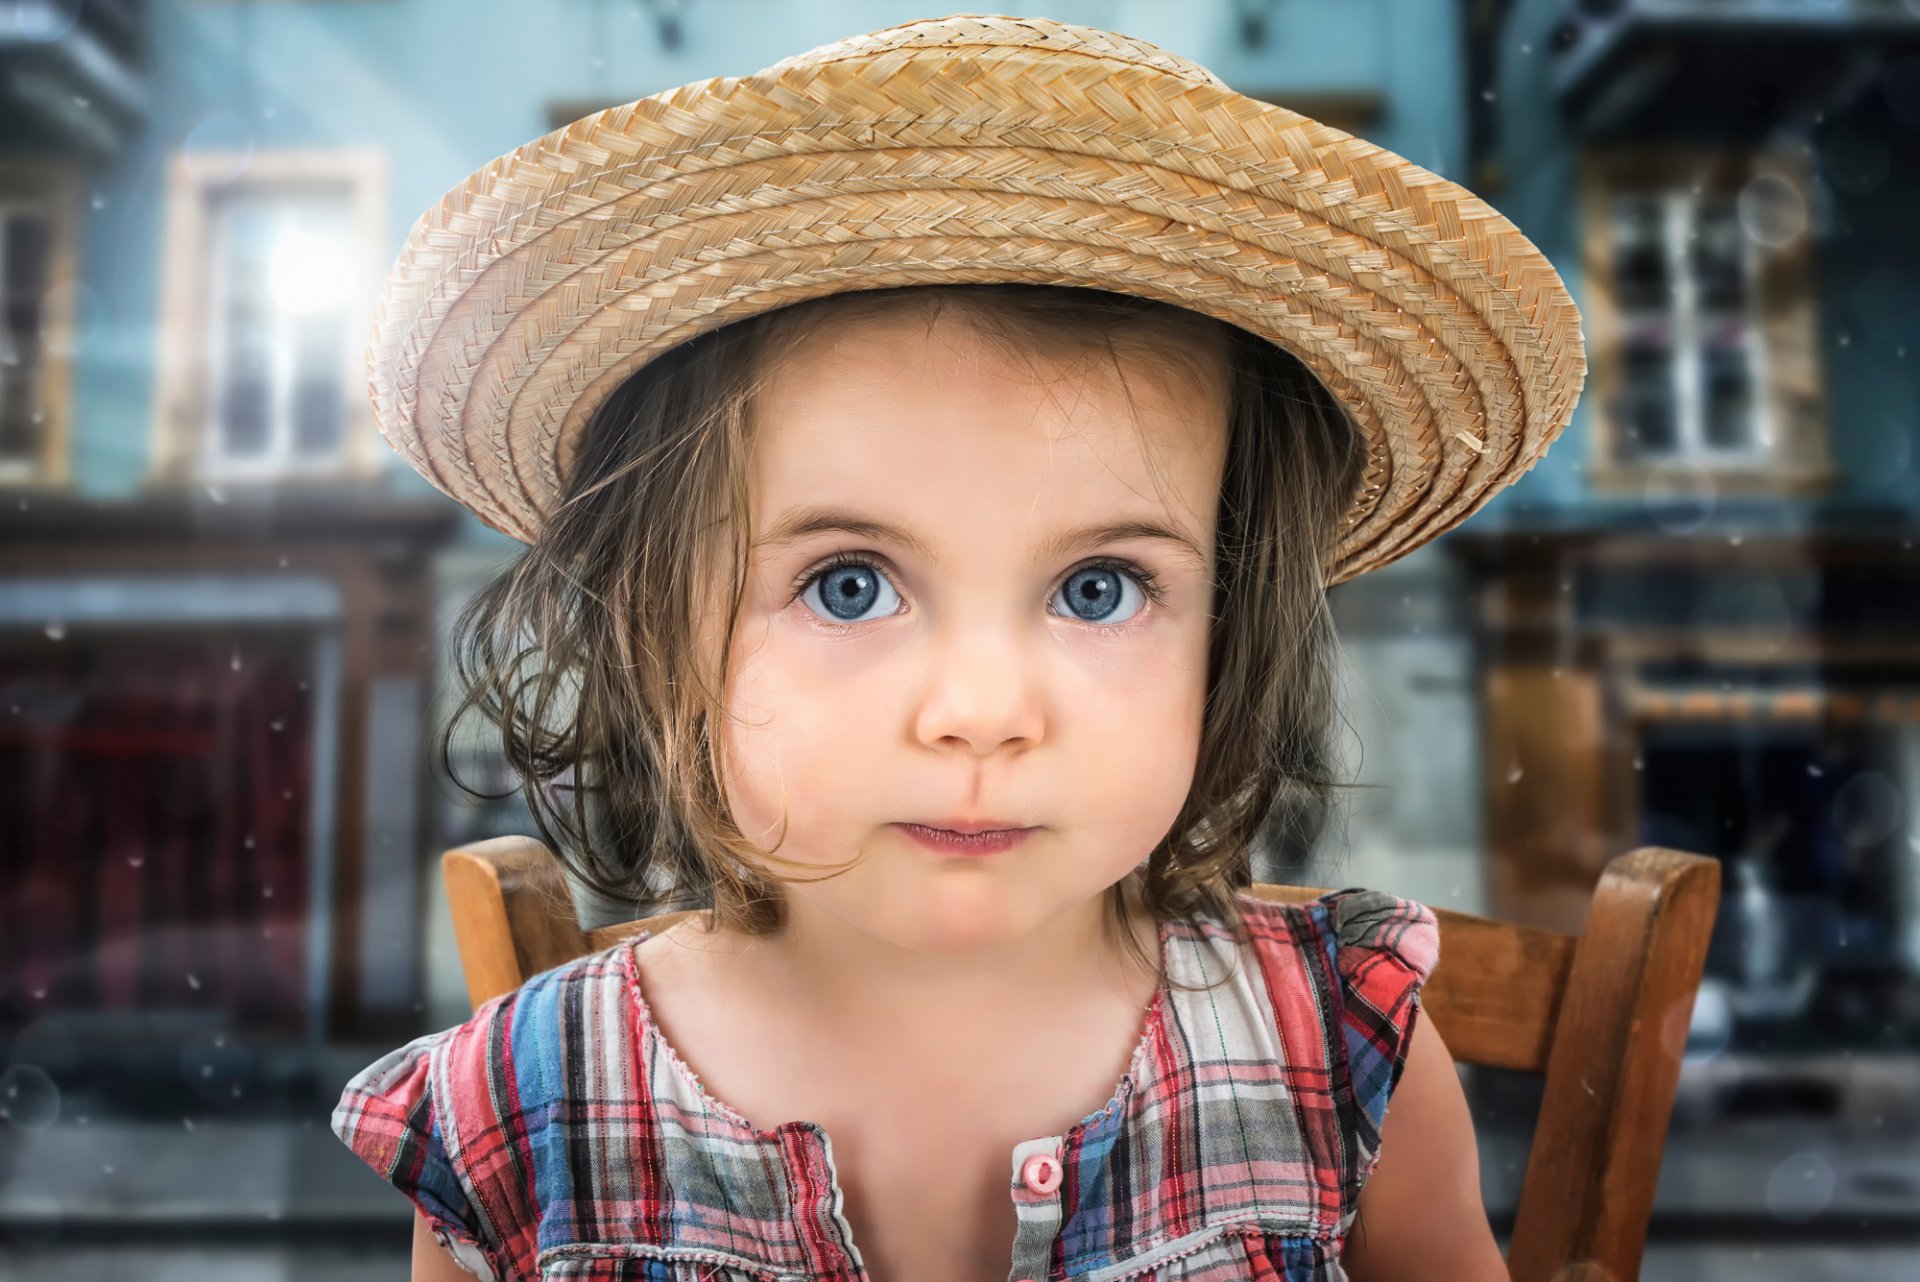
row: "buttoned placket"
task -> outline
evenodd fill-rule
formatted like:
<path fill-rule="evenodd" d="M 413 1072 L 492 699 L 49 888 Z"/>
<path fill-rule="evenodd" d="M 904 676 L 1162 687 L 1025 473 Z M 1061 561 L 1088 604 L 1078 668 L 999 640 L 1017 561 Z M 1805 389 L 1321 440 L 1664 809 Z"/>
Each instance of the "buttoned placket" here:
<path fill-rule="evenodd" d="M 1019 1142 L 1013 1150 L 1011 1194 L 1018 1214 L 1009 1282 L 1046 1282 L 1053 1248 L 1062 1223 L 1062 1200 L 1064 1136 L 1051 1136 Z"/>
<path fill-rule="evenodd" d="M 1063 1220 L 1061 1190 L 1064 1180 L 1065 1135 L 1058 1135 L 1022 1141 L 1013 1148 L 1011 1191 L 1017 1218 L 1009 1282 L 1047 1282 L 1053 1246 Z M 865 1277 L 865 1265 L 841 1209 L 840 1185 L 830 1137 L 820 1126 L 806 1122 L 802 1127 L 818 1141 L 818 1165 L 813 1179 L 801 1185 L 820 1189 L 834 1229 L 829 1239 L 841 1252 L 839 1260 L 810 1259 L 809 1265 L 832 1276 Z M 780 1274 L 779 1282 L 807 1282 L 807 1275 Z"/>

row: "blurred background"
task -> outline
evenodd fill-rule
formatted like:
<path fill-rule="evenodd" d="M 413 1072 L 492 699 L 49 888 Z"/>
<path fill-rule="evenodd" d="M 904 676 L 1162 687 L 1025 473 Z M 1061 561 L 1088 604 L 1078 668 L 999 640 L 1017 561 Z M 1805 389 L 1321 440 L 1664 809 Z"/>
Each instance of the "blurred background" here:
<path fill-rule="evenodd" d="M 416 215 L 487 160 L 590 112 L 708 75 L 740 74 L 837 37 L 946 10 L 882 0 L 0 0 L 0 1278 L 404 1279 L 411 1206 L 351 1156 L 325 1124 L 346 1077 L 385 1050 L 470 1013 L 435 862 L 450 844 L 533 827 L 516 799 L 479 806 L 430 771 L 452 612 L 518 549 L 431 490 L 376 437 L 362 368 L 370 303 Z M 1570 428 L 1540 464 L 1465 526 L 1332 593 L 1346 641 L 1352 776 L 1374 785 L 1314 849 L 1261 851 L 1260 879 L 1379 886 L 1438 905 L 1576 932 L 1604 861 L 1646 843 L 1718 856 L 1725 888 L 1678 1093 L 1644 1277 L 1920 1279 L 1920 466 L 1920 0 L 1061 0 L 996 8 L 1119 29 L 1203 62 L 1232 85 L 1363 136 L 1485 195 L 1554 260 L 1582 308 L 1592 375 Z M 1505 1240 L 1538 1098 L 1528 1081 L 1468 1068 L 1488 1209 Z M 462 778 L 511 782 L 475 738 Z"/>

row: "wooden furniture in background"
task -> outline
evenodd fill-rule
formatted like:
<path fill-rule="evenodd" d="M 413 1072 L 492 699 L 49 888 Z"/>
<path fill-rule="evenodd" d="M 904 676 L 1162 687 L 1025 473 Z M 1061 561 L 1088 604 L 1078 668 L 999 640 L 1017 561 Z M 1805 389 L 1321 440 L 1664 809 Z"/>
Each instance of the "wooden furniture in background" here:
<path fill-rule="evenodd" d="M 1544 1074 L 1544 1093 L 1508 1253 L 1509 1274 L 1517 1282 L 1547 1282 L 1577 1275 L 1628 1279 L 1638 1274 L 1693 1004 L 1718 903 L 1720 864 L 1700 855 L 1646 846 L 1610 860 L 1598 878 L 1583 933 L 1573 936 L 1436 908 L 1441 934 L 1440 961 L 1423 992 L 1423 1002 L 1458 1062 Z M 476 1007 L 545 970 L 615 944 L 644 927 L 657 933 L 702 910 L 668 913 L 590 930 L 581 929 L 560 864 L 541 842 L 511 835 L 446 852 L 441 865 L 470 996 Z M 1257 883 L 1250 894 L 1297 904 L 1325 893 L 1315 888 Z"/>

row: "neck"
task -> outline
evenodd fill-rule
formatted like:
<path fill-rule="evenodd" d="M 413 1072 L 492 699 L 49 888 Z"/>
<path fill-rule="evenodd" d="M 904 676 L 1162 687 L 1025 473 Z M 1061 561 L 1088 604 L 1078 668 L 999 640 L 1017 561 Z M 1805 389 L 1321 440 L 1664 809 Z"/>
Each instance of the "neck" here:
<path fill-rule="evenodd" d="M 1110 924 L 1106 895 L 1096 897 L 999 949 L 952 955 L 914 950 L 845 923 L 796 897 L 789 897 L 786 922 L 777 934 L 752 940 L 739 953 L 762 994 L 779 997 L 792 1010 L 805 1010 L 817 1026 L 831 1027 L 850 1039 L 887 1041 L 909 1030 L 921 1041 L 945 1028 L 959 1035 L 1036 1027 L 1090 1001 L 1145 1006 L 1153 994 L 1159 955 L 1156 923 L 1129 893 L 1127 926 L 1151 964 L 1144 968 Z"/>

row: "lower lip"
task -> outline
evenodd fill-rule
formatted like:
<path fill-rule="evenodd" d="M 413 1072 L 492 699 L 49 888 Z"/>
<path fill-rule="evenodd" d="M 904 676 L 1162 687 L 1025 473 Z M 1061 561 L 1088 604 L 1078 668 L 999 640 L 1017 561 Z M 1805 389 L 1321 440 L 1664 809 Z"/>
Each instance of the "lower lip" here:
<path fill-rule="evenodd" d="M 897 824 L 905 833 L 928 847 L 948 854 L 981 856 L 1004 852 L 1023 842 L 1035 829 L 1000 830 L 969 835 L 913 824 Z"/>

